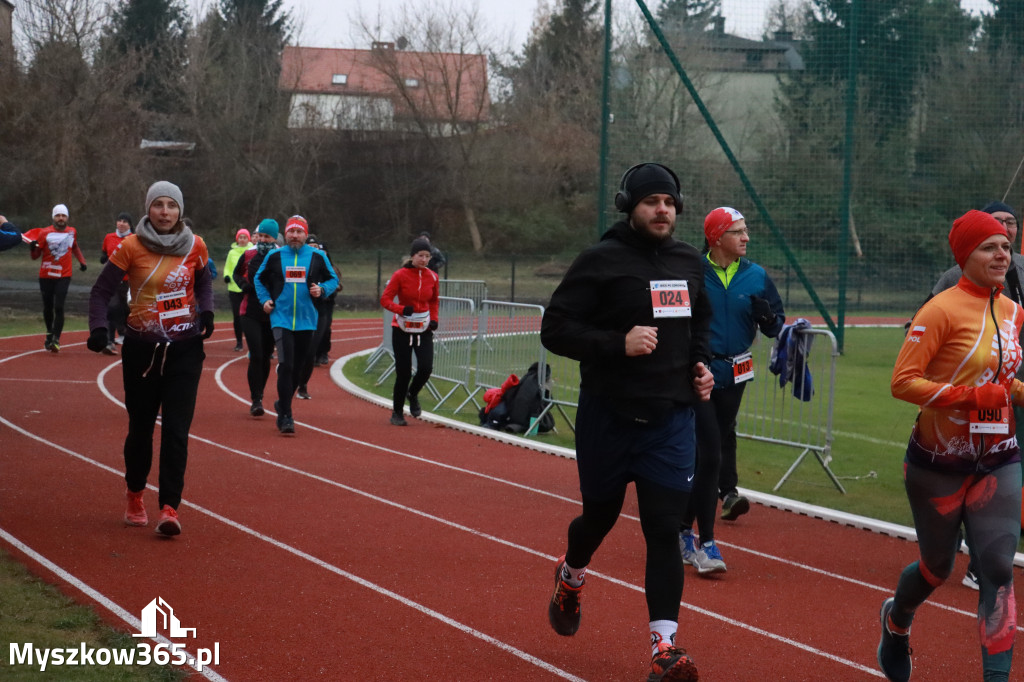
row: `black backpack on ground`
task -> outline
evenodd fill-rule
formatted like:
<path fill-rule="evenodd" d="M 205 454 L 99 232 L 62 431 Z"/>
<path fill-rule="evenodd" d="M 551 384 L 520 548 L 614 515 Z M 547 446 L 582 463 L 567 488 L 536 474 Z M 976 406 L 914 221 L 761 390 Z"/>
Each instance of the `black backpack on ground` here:
<path fill-rule="evenodd" d="M 538 363 L 534 362 L 522 378 L 518 385 L 507 390 L 504 395 L 502 402 L 507 405 L 507 418 L 503 427 L 507 431 L 513 433 L 524 433 L 530 428 L 530 419 L 539 417 L 546 405 L 545 400 L 547 391 L 545 387 L 550 379 L 550 366 L 545 365 L 546 375 L 543 387 L 538 375 Z M 537 425 L 536 433 L 544 433 L 551 431 L 554 427 L 554 418 L 549 409 Z"/>

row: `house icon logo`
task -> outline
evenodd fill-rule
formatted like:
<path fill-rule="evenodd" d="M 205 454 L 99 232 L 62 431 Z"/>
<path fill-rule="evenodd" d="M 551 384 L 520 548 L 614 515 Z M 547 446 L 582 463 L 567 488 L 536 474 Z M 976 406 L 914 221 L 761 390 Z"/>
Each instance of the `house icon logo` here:
<path fill-rule="evenodd" d="M 162 628 L 170 638 L 185 638 L 190 636 L 196 638 L 196 628 L 182 628 L 179 620 L 174 614 L 173 608 L 159 596 L 146 605 L 141 612 L 141 632 L 132 636 L 139 638 L 153 638 L 157 636 L 159 614 Z"/>

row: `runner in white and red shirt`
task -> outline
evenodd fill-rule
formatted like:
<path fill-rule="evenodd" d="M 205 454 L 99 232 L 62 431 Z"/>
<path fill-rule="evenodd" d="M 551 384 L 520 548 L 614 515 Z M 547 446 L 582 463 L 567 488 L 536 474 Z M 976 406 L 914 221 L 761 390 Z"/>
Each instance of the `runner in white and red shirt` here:
<path fill-rule="evenodd" d="M 68 225 L 68 210 L 65 204 L 56 204 L 52 210 L 53 223 L 46 227 L 31 229 L 24 233 L 26 239 L 30 240 L 32 246 L 31 253 L 32 260 L 41 259 L 39 279 L 43 303 L 43 315 L 47 332 L 44 348 L 56 354 L 60 349 L 59 340 L 64 324 L 64 305 L 72 274 L 72 253 L 79 262 L 81 271 L 86 271 L 87 265 L 77 241 L 77 230 Z"/>

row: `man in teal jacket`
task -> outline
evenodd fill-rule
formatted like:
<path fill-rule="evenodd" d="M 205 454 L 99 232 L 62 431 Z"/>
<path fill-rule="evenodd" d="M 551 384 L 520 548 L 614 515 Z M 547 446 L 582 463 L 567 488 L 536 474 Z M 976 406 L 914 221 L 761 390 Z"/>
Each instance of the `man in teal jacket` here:
<path fill-rule="evenodd" d="M 749 233 L 744 217 L 733 208 L 721 207 L 706 215 L 704 226 L 708 249 L 704 259 L 704 285 L 714 313 L 711 323 L 711 370 L 715 380 L 711 400 L 696 405 L 697 469 L 689 507 L 683 521 L 680 543 L 684 563 L 693 565 L 702 576 L 724 572 L 727 568 L 713 536 L 718 497 L 722 498 L 722 519 L 733 520 L 750 510 L 749 501 L 738 493 L 736 420 L 745 387 L 757 372 L 768 368 L 754 366 L 749 350 L 758 330 L 770 338 L 778 335 L 786 321 L 781 298 L 764 269 L 746 258 Z M 699 539 L 690 531 L 695 519 L 699 530 Z"/>
<path fill-rule="evenodd" d="M 288 219 L 285 229 L 285 245 L 267 255 L 256 274 L 254 285 L 260 303 L 269 315 L 278 356 L 277 390 L 279 399 L 275 403 L 278 430 L 282 433 L 294 433 L 294 422 L 291 409 L 292 399 L 299 382 L 301 370 L 308 354 L 313 351 L 311 341 L 317 326 L 318 314 L 314 299 L 331 296 L 337 289 L 340 282 L 337 275 L 324 253 L 304 243 L 308 235 L 308 224 L 303 217 L 296 215 Z"/>

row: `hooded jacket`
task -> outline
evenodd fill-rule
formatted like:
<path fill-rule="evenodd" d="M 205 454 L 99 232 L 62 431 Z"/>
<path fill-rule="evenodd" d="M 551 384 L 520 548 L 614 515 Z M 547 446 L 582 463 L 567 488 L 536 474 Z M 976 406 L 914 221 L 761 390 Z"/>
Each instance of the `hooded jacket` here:
<path fill-rule="evenodd" d="M 231 244 L 223 269 L 224 276 L 229 278 L 228 284 L 227 288 L 229 292 L 238 293 L 242 291 L 232 277 L 236 266 L 241 256 L 247 251 L 256 249 L 256 245 L 251 242 L 243 247 L 235 242 Z"/>
<path fill-rule="evenodd" d="M 710 367 L 709 330 L 711 311 L 704 283 L 704 269 L 700 253 L 689 244 L 670 238 L 655 244 L 635 232 L 624 220 L 613 225 L 596 244 L 586 249 L 577 257 L 554 292 L 541 324 L 541 341 L 550 352 L 580 361 L 581 389 L 604 397 L 621 415 L 640 421 L 659 419 L 675 407 L 695 404 L 698 400 L 692 385 L 692 369 L 698 361 Z M 653 281 L 686 281 L 691 316 L 683 317 L 660 317 L 655 314 Z M 652 354 L 627 358 L 624 340 L 630 329 L 638 325 L 657 327 L 658 343 Z"/>

